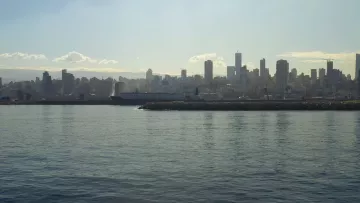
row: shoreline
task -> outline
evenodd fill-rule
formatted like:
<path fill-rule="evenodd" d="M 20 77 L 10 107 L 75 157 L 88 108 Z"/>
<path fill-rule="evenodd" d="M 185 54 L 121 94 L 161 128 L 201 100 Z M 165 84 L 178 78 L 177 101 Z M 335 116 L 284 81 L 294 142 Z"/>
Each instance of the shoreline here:
<path fill-rule="evenodd" d="M 280 111 L 284 110 L 297 111 L 351 111 L 353 110 L 360 111 L 360 102 L 352 101 L 309 101 L 287 102 L 281 102 L 277 101 L 273 102 L 268 101 L 266 102 L 203 102 L 158 102 L 150 103 L 140 106 L 139 109 L 155 111 L 218 111 Z"/>

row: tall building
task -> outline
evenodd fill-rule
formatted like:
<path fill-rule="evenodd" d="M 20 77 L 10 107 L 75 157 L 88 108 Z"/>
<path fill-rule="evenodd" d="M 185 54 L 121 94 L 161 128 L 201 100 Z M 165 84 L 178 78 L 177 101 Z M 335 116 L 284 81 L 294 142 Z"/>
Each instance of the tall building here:
<path fill-rule="evenodd" d="M 240 80 L 241 71 L 242 65 L 242 54 L 237 52 L 236 54 L 235 52 L 235 65 L 236 73 L 236 77 Z"/>
<path fill-rule="evenodd" d="M 288 64 L 287 60 L 284 60 L 280 59 L 282 60 L 278 60 L 276 64 L 276 90 L 278 94 L 282 97 L 284 97 L 286 89 L 288 84 L 289 68 L 289 62 Z"/>
<path fill-rule="evenodd" d="M 0 89 L 3 85 L 2 82 L 2 78 L 0 76 Z"/>
<path fill-rule="evenodd" d="M 317 78 L 317 70 L 315 69 L 311 69 L 311 84 L 314 85 L 316 84 Z"/>
<path fill-rule="evenodd" d="M 360 54 L 356 54 L 356 72 L 355 76 L 357 76 L 354 78 L 358 78 L 360 69 Z"/>
<path fill-rule="evenodd" d="M 324 68 L 320 68 L 319 71 L 319 76 L 320 86 L 323 86 L 324 84 L 325 77 L 326 73 L 325 75 L 325 69 Z"/>
<path fill-rule="evenodd" d="M 149 83 L 150 82 L 153 80 L 153 73 L 152 69 L 148 69 L 146 73 L 146 79 Z"/>
<path fill-rule="evenodd" d="M 264 58 L 260 60 L 260 76 L 263 78 L 267 77 L 266 74 L 266 62 Z"/>
<path fill-rule="evenodd" d="M 186 79 L 187 77 L 187 73 L 186 69 L 182 69 L 181 72 L 181 77 L 182 79 Z"/>
<path fill-rule="evenodd" d="M 73 91 L 75 87 L 75 78 L 73 74 L 69 73 L 68 73 L 66 69 L 63 69 L 62 72 L 62 86 L 63 94 L 66 95 L 71 94 Z"/>
<path fill-rule="evenodd" d="M 234 81 L 236 76 L 236 70 L 235 66 L 227 66 L 227 79 L 231 81 Z"/>
<path fill-rule="evenodd" d="M 333 61 L 329 60 L 327 62 L 327 67 L 326 76 L 327 86 L 329 87 L 333 87 L 331 86 L 335 83 L 334 74 Z"/>
<path fill-rule="evenodd" d="M 44 96 L 48 96 L 48 95 L 52 94 L 52 79 L 48 72 L 46 70 L 43 74 L 42 83 L 42 87 Z"/>
<path fill-rule="evenodd" d="M 213 62 L 210 60 L 208 60 L 204 62 L 204 78 L 206 82 L 211 82 L 213 78 Z"/>

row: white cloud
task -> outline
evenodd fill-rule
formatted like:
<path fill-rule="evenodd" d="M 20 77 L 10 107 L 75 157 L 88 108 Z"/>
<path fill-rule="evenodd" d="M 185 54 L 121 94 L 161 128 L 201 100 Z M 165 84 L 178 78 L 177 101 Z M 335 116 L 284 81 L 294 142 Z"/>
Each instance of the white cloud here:
<path fill-rule="evenodd" d="M 19 52 L 15 52 L 13 53 L 6 53 L 0 54 L 0 58 L 12 59 L 21 60 L 23 59 L 28 60 L 45 60 L 48 58 L 43 54 L 31 54 Z"/>
<path fill-rule="evenodd" d="M 54 59 L 53 61 L 56 62 L 61 62 L 78 63 L 84 62 L 93 63 L 97 63 L 97 60 L 93 59 L 78 52 L 73 51 L 68 53 L 67 54 Z"/>
<path fill-rule="evenodd" d="M 247 68 L 247 70 L 252 70 L 256 68 L 254 64 L 255 63 L 249 62 L 248 62 L 245 64 Z"/>
<path fill-rule="evenodd" d="M 116 64 L 119 62 L 115 60 L 101 59 L 95 59 L 80 53 L 75 51 L 72 51 L 62 56 L 58 57 L 53 60 L 55 62 L 59 62 L 78 63 L 85 63 L 98 64 L 107 65 L 112 64 Z"/>
<path fill-rule="evenodd" d="M 346 52 L 334 53 L 330 53 L 319 51 L 311 51 L 307 52 L 289 52 L 277 55 L 279 56 L 277 57 L 285 57 L 294 58 L 305 59 L 304 62 L 311 63 L 317 63 L 321 61 L 321 60 L 332 59 L 336 61 L 337 60 L 354 60 L 356 52 Z"/>
<path fill-rule="evenodd" d="M 110 60 L 104 59 L 100 61 L 99 64 L 106 64 L 104 65 L 111 64 L 116 64 L 119 62 L 115 60 Z"/>
<path fill-rule="evenodd" d="M 226 66 L 226 64 L 223 57 L 221 56 L 219 56 L 215 53 L 206 53 L 204 54 L 196 55 L 189 58 L 188 62 L 190 63 L 194 63 L 203 62 L 207 60 L 212 60 L 215 67 L 218 68 L 225 68 Z"/>

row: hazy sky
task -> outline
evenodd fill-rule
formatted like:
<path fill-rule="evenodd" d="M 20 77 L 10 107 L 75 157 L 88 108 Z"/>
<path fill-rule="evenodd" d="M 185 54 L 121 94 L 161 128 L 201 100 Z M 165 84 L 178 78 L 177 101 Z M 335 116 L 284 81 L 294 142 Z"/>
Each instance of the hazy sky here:
<path fill-rule="evenodd" d="M 354 0 L 156 0 L 0 0 L 0 68 L 38 69 L 57 70 L 65 67 L 71 70 L 84 69 L 98 71 L 130 71 L 137 72 L 152 68 L 154 72 L 163 73 L 179 74 L 181 68 L 187 68 L 189 73 L 203 73 L 203 60 L 208 58 L 216 61 L 215 74 L 226 74 L 226 65 L 234 65 L 234 54 L 237 50 L 243 54 L 243 63 L 248 65 L 250 69 L 259 67 L 259 60 L 264 57 L 267 61 L 267 67 L 274 73 L 276 60 L 281 58 L 290 60 L 290 68 L 297 68 L 299 72 L 310 73 L 310 68 L 318 68 L 325 67 L 325 61 L 321 58 L 335 58 L 335 67 L 353 75 L 355 71 L 354 53 L 360 50 L 360 0 Z"/>

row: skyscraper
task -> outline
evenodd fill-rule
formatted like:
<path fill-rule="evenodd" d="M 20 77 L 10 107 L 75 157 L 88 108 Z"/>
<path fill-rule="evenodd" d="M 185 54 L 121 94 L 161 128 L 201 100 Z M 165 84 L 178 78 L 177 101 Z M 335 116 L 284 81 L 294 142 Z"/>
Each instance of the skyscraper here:
<path fill-rule="evenodd" d="M 234 81 L 235 79 L 236 74 L 235 69 L 236 69 L 235 66 L 227 66 L 227 79 L 231 81 Z"/>
<path fill-rule="evenodd" d="M 213 62 L 210 60 L 208 60 L 204 62 L 204 78 L 206 82 L 211 82 L 213 78 Z"/>
<path fill-rule="evenodd" d="M 235 52 L 235 62 L 236 76 L 238 79 L 239 81 L 241 76 L 242 61 L 242 54 L 237 52 L 236 54 Z"/>
<path fill-rule="evenodd" d="M 333 67 L 333 61 L 329 60 L 327 62 L 327 67 L 326 76 L 327 86 L 330 87 L 335 83 L 334 75 L 333 70 L 334 70 Z"/>
<path fill-rule="evenodd" d="M 263 78 L 267 77 L 266 74 L 266 62 L 264 58 L 260 60 L 260 74 L 261 78 Z"/>
<path fill-rule="evenodd" d="M 181 77 L 182 79 L 186 79 L 187 77 L 187 73 L 186 69 L 182 69 L 181 72 Z"/>
<path fill-rule="evenodd" d="M 148 69 L 146 73 L 146 79 L 149 83 L 150 82 L 153 80 L 153 73 L 152 69 Z"/>
<path fill-rule="evenodd" d="M 356 72 L 355 76 L 357 76 L 355 78 L 357 79 L 359 75 L 360 67 L 360 54 L 356 54 Z"/>
<path fill-rule="evenodd" d="M 276 64 L 276 90 L 281 97 L 284 97 L 285 91 L 288 83 L 289 69 L 289 63 L 285 60 L 284 60 L 280 59 L 282 60 L 278 60 Z"/>
<path fill-rule="evenodd" d="M 1 88 L 3 84 L 2 83 L 2 78 L 0 76 L 0 88 Z"/>
<path fill-rule="evenodd" d="M 66 95 L 71 94 L 73 91 L 75 87 L 75 78 L 73 74 L 69 73 L 68 73 L 66 69 L 63 69 L 62 72 L 62 86 L 63 94 Z"/>
<path fill-rule="evenodd" d="M 317 78 L 317 70 L 315 69 L 311 69 L 311 84 L 314 85 L 316 84 Z"/>

